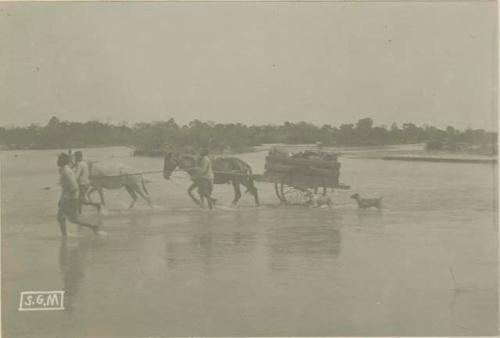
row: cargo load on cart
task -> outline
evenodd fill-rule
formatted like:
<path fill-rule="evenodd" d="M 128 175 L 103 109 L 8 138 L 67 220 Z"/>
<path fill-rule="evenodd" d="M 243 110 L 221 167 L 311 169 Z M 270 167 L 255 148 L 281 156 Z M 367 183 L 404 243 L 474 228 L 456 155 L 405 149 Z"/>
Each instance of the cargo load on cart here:
<path fill-rule="evenodd" d="M 283 203 L 298 204 L 302 204 L 307 197 L 307 192 L 313 191 L 317 193 L 319 188 L 323 194 L 326 194 L 328 188 L 344 188 L 345 186 L 340 184 L 339 180 L 341 164 L 338 160 L 338 154 L 323 151 L 307 150 L 295 153 L 289 153 L 282 149 L 276 148 L 272 148 L 266 157 L 265 162 L 265 170 L 262 180 L 275 183 L 275 191 L 277 196 Z"/>

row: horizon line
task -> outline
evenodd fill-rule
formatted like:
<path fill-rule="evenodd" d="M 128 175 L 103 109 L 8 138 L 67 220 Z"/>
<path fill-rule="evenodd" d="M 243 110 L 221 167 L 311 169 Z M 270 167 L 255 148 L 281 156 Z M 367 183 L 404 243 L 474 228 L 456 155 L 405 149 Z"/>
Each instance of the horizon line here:
<path fill-rule="evenodd" d="M 498 133 L 498 126 L 494 129 L 474 128 L 470 127 L 464 128 L 458 128 L 453 125 L 449 124 L 445 127 L 438 127 L 430 123 L 423 123 L 419 124 L 409 121 L 398 123 L 394 121 L 387 124 L 375 124 L 376 120 L 370 117 L 366 117 L 347 123 L 340 123 L 336 124 L 308 122 L 304 120 L 298 121 L 283 121 L 280 123 L 276 123 L 248 124 L 240 122 L 219 122 L 210 120 L 194 119 L 186 123 L 180 123 L 173 117 L 168 119 L 144 121 L 133 122 L 125 121 L 119 122 L 109 121 L 104 121 L 101 119 L 91 119 L 81 122 L 82 121 L 66 120 L 60 119 L 56 116 L 51 116 L 49 120 L 55 117 L 61 122 L 84 124 L 91 122 L 97 122 L 104 125 L 133 127 L 135 125 L 144 123 L 147 124 L 152 124 L 166 122 L 173 120 L 179 127 L 188 126 L 192 122 L 197 121 L 204 123 L 218 125 L 242 125 L 248 127 L 281 126 L 286 123 L 295 124 L 305 123 L 316 127 L 331 126 L 332 128 L 339 127 L 343 125 L 353 125 L 355 126 L 358 121 L 369 118 L 374 122 L 372 128 L 377 127 L 384 127 L 389 129 L 395 124 L 399 128 L 406 124 L 412 124 L 418 127 L 423 128 L 427 126 L 436 128 L 444 131 L 449 125 L 458 131 L 475 130 L 481 130 L 488 132 Z M 13 124 L 4 124 L 0 125 L 1 129 L 28 128 L 33 126 L 40 127 L 46 127 L 49 122 L 43 124 L 34 122 L 25 125 Z"/>

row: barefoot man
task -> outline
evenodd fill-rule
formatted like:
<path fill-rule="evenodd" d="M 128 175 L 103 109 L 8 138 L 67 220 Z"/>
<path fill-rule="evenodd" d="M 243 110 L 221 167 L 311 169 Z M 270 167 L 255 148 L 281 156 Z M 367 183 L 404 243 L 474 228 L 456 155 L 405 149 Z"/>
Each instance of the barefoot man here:
<path fill-rule="evenodd" d="M 87 193 L 90 187 L 89 171 L 89 167 L 87 163 L 83 159 L 83 155 L 81 151 L 76 151 L 74 154 L 75 159 L 75 163 L 73 168 L 78 185 L 79 191 L 79 205 L 78 210 L 81 215 L 82 209 L 82 205 L 89 205 L 95 207 L 99 213 L 101 206 L 99 203 L 93 203 L 87 200 Z"/>
<path fill-rule="evenodd" d="M 200 166 L 194 180 L 198 188 L 198 189 L 202 202 L 204 197 L 207 199 L 209 209 L 212 209 L 215 201 L 215 199 L 211 197 L 211 195 L 213 188 L 214 175 L 210 158 L 208 156 L 209 152 L 205 147 L 200 151 L 200 155 L 199 162 Z"/>
<path fill-rule="evenodd" d="M 75 224 L 90 228 L 96 235 L 105 234 L 99 230 L 99 225 L 87 223 L 80 220 L 78 213 L 79 203 L 79 198 L 78 185 L 73 172 L 70 167 L 70 157 L 66 153 L 61 153 L 58 157 L 57 164 L 59 168 L 60 180 L 62 191 L 58 206 L 57 220 L 58 220 L 61 232 L 63 236 L 67 236 L 66 223 L 66 219 Z"/>

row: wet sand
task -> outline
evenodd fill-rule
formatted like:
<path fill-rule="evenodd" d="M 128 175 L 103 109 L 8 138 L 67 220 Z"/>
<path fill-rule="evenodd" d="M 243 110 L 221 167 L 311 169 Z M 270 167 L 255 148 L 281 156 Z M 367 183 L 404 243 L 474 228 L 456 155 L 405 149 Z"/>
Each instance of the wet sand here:
<path fill-rule="evenodd" d="M 170 182 L 157 175 L 147 175 L 149 192 L 156 206 L 151 210 L 141 201 L 134 210 L 127 210 L 129 198 L 125 191 L 106 192 L 109 212 L 102 220 L 108 236 L 97 238 L 87 230 L 69 227 L 74 236 L 62 241 L 55 218 L 58 193 L 54 151 L 2 152 L 2 320 L 4 337 L 165 336 L 357 336 L 498 335 L 498 229 L 496 225 L 495 176 L 496 165 L 487 164 L 398 162 L 342 156 L 341 181 L 352 186 L 351 191 L 335 191 L 333 209 L 314 209 L 279 205 L 271 184 L 258 183 L 262 206 L 256 208 L 250 195 L 244 195 L 238 208 L 229 208 L 232 197 L 231 185 L 217 186 L 215 192 L 221 207 L 211 212 L 195 208 L 186 193 L 189 181 L 178 172 Z M 18 312 L 19 293 L 31 290 L 65 290 L 65 311 Z M 116 160 L 146 171 L 161 169 L 161 159 L 128 157 L 129 151 L 122 148 L 90 149 L 85 152 L 90 158 Z M 384 210 L 358 210 L 348 195 L 357 191 L 363 196 L 384 196 Z M 240 155 L 259 173 L 263 171 L 264 152 Z M 96 217 L 90 209 L 85 209 L 86 217 L 92 219 Z"/>

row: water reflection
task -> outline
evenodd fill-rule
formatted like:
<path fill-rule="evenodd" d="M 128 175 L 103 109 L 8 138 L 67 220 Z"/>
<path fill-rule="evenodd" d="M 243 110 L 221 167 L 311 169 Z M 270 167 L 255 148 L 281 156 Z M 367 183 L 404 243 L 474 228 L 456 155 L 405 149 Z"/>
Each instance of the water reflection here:
<path fill-rule="evenodd" d="M 99 243 L 91 239 L 84 239 L 73 241 L 72 239 L 64 238 L 61 241 L 58 257 L 60 270 L 63 283 L 63 290 L 65 291 L 64 300 L 64 309 L 70 312 L 74 310 L 78 294 L 85 280 L 86 264 L 89 258 L 89 257 L 99 244 Z"/>
<path fill-rule="evenodd" d="M 68 239 L 62 239 L 59 252 L 59 264 L 62 277 L 65 294 L 64 304 L 67 311 L 73 311 L 76 297 L 82 281 L 85 277 L 84 260 L 82 256 L 85 252 L 85 246 L 76 245 L 68 243 Z"/>
<path fill-rule="evenodd" d="M 164 233 L 165 253 L 165 260 L 167 268 L 173 269 L 177 268 L 181 265 L 191 263 L 199 263 L 207 274 L 211 273 L 212 265 L 216 262 L 221 262 L 226 261 L 238 254 L 246 254 L 250 253 L 255 249 L 257 242 L 257 229 L 245 222 L 249 219 L 240 212 L 236 212 L 222 215 L 215 215 L 203 212 L 197 215 L 190 215 L 185 226 L 181 224 L 175 233 Z"/>
<path fill-rule="evenodd" d="M 313 210 L 311 215 L 303 215 L 304 209 L 299 210 L 303 217 L 297 217 L 298 210 L 294 209 L 284 212 L 279 218 L 287 218 L 281 223 L 276 223 L 275 215 L 261 211 L 245 211 L 219 215 L 202 213 L 190 216 L 185 228 L 181 226 L 176 228 L 179 232 L 165 234 L 163 238 L 164 242 L 164 258 L 167 269 L 176 269 L 183 265 L 193 264 L 200 265 L 205 274 L 210 274 L 215 264 L 231 264 L 237 257 L 241 257 L 256 264 L 262 264 L 272 270 L 285 270 L 298 261 L 316 260 L 318 265 L 324 259 L 330 259 L 339 255 L 341 251 L 342 235 L 340 229 L 342 225 L 341 216 L 319 210 Z M 311 219 L 320 220 L 311 224 Z M 316 264 L 311 262 L 311 267 Z"/>
<path fill-rule="evenodd" d="M 270 245 L 272 253 L 286 253 L 302 255 L 324 255 L 337 256 L 341 251 L 341 232 L 338 230 L 329 226 L 297 226 L 281 229 L 276 229 L 270 237 L 271 242 Z"/>
<path fill-rule="evenodd" d="M 383 210 L 369 209 L 358 209 L 356 210 L 357 220 L 357 226 L 360 227 L 375 226 L 379 226 L 384 224 Z"/>
<path fill-rule="evenodd" d="M 197 257 L 200 257 L 203 264 L 205 274 L 211 273 L 211 267 L 212 261 L 216 254 L 215 252 L 217 248 L 216 247 L 218 243 L 214 243 L 214 237 L 210 228 L 208 224 L 207 228 L 203 229 L 201 233 L 191 235 L 191 242 L 192 254 Z"/>
<path fill-rule="evenodd" d="M 278 217 L 281 221 L 270 226 L 267 231 L 268 261 L 268 268 L 272 271 L 279 273 L 281 271 L 308 271 L 323 264 L 331 264 L 326 262 L 336 258 L 341 252 L 342 234 L 340 230 L 343 224 L 342 214 L 333 213 L 329 210 L 311 209 L 307 210 L 295 208 L 291 209 L 286 208 Z"/>
<path fill-rule="evenodd" d="M 132 228 L 137 228 L 139 227 L 144 228 L 150 226 L 151 222 L 151 216 L 147 214 L 132 214 L 129 219 L 129 226 Z"/>

